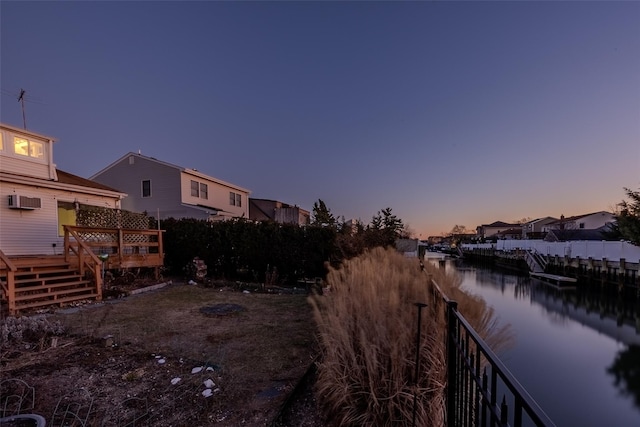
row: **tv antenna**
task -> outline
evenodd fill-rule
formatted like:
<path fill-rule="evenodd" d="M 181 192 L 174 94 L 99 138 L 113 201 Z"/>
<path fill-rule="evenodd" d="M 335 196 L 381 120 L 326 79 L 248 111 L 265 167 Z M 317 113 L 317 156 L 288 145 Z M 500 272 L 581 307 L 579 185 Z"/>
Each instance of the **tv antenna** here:
<path fill-rule="evenodd" d="M 21 102 L 22 113 L 23 119 L 23 126 L 25 130 L 27 129 L 26 124 L 25 108 L 24 104 L 26 91 L 25 90 L 21 88 L 20 93 L 18 97 L 18 101 Z"/>

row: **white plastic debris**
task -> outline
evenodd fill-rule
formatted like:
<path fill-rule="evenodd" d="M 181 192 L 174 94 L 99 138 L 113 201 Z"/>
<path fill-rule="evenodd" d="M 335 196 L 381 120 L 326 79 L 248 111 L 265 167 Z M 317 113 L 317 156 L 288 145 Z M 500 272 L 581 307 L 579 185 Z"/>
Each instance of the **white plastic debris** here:
<path fill-rule="evenodd" d="M 250 291 L 246 290 L 244 290 L 243 293 L 246 294 L 250 294 Z"/>
<path fill-rule="evenodd" d="M 181 380 L 181 378 L 180 377 L 176 377 L 171 380 L 171 384 L 174 385 L 178 384 Z"/>
<path fill-rule="evenodd" d="M 159 358 L 161 359 L 158 359 L 158 363 L 161 364 L 163 364 L 167 361 L 163 358 Z"/>
<path fill-rule="evenodd" d="M 202 395 L 205 397 L 210 397 L 212 394 L 212 390 L 209 388 L 208 388 L 206 389 L 202 392 Z"/>
<path fill-rule="evenodd" d="M 206 368 L 206 371 L 214 371 L 214 368 L 209 366 L 209 367 Z"/>
<path fill-rule="evenodd" d="M 190 285 L 195 285 L 198 283 L 196 282 L 192 280 L 191 280 L 187 283 Z"/>
<path fill-rule="evenodd" d="M 212 379 L 208 379 L 203 382 L 203 384 L 208 388 L 212 388 L 216 385 L 215 384 Z"/>
<path fill-rule="evenodd" d="M 194 367 L 191 372 L 193 374 L 195 374 L 201 372 L 203 369 L 203 367 L 201 366 L 197 367 Z"/>
<path fill-rule="evenodd" d="M 156 355 L 155 358 L 158 359 L 162 358 L 162 356 L 160 355 Z"/>
<path fill-rule="evenodd" d="M 221 389 L 219 388 L 217 388 L 212 391 L 216 393 L 217 393 L 221 391 Z"/>

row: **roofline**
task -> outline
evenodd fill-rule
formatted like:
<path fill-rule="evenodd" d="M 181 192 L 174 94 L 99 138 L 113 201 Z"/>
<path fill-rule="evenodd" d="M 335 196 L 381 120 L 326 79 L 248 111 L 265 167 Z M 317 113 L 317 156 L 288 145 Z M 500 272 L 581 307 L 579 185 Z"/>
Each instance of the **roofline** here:
<path fill-rule="evenodd" d="M 20 133 L 25 135 L 34 136 L 38 138 L 47 140 L 48 141 L 56 142 L 57 140 L 58 139 L 52 137 L 34 132 L 29 130 L 16 127 L 7 124 L 1 123 L 0 122 L 0 127 L 7 129 L 13 132 Z"/>
<path fill-rule="evenodd" d="M 251 195 L 251 191 L 239 186 L 217 178 L 211 176 L 200 172 L 196 170 L 188 168 L 183 168 L 182 171 L 183 173 L 212 181 L 224 186 L 244 192 Z"/>
<path fill-rule="evenodd" d="M 71 184 L 61 183 L 57 181 L 40 179 L 21 175 L 12 174 L 4 172 L 0 172 L 0 181 L 18 184 L 31 185 L 52 189 L 57 189 L 70 191 L 87 194 L 111 197 L 119 199 L 122 199 L 128 195 L 122 192 L 83 186 Z"/>
<path fill-rule="evenodd" d="M 141 153 L 128 152 L 104 168 L 89 177 L 90 181 L 94 179 L 99 175 L 110 169 L 130 156 L 133 156 L 158 163 L 185 173 L 212 181 L 231 188 L 250 194 L 251 191 L 242 187 L 202 173 L 194 169 L 183 167 L 151 157 L 140 154 Z"/>

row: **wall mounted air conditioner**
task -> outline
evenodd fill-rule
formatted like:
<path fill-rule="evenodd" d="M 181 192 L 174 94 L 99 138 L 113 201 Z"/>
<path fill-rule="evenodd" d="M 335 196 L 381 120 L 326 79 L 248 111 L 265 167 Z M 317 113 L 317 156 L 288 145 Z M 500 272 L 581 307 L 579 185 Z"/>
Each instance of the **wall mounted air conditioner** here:
<path fill-rule="evenodd" d="M 34 197 L 28 197 L 15 194 L 8 196 L 8 208 L 13 209 L 32 210 L 41 208 L 41 199 Z"/>

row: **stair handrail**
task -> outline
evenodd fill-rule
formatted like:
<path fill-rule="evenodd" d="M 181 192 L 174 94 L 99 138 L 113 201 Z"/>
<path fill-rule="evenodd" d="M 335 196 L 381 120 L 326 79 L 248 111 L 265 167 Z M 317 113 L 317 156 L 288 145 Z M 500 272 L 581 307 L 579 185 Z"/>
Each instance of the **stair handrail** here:
<path fill-rule="evenodd" d="M 12 262 L 8 256 L 0 249 L 0 260 L 2 260 L 6 265 L 8 270 L 11 271 L 16 271 L 17 269 L 16 265 Z"/>
<path fill-rule="evenodd" d="M 84 270 L 85 266 L 92 270 L 95 279 L 97 296 L 96 298 L 98 301 L 102 299 L 102 295 L 103 279 L 101 274 L 102 262 L 75 230 L 73 226 L 63 225 L 65 233 L 64 243 L 65 251 L 65 260 L 69 262 L 69 253 L 72 252 L 78 257 L 78 263 L 81 275 L 84 275 Z M 71 244 L 69 236 L 73 236 L 77 244 L 77 249 Z M 83 254 L 83 250 L 87 254 L 92 263 L 84 261 L 87 259 Z"/>
<path fill-rule="evenodd" d="M 4 292 L 8 305 L 9 313 L 14 314 L 16 306 L 15 295 L 15 273 L 17 270 L 16 266 L 2 250 L 0 250 L 0 260 L 5 263 L 6 267 L 7 267 L 6 284 L 5 284 L 0 281 L 1 287 Z"/>

